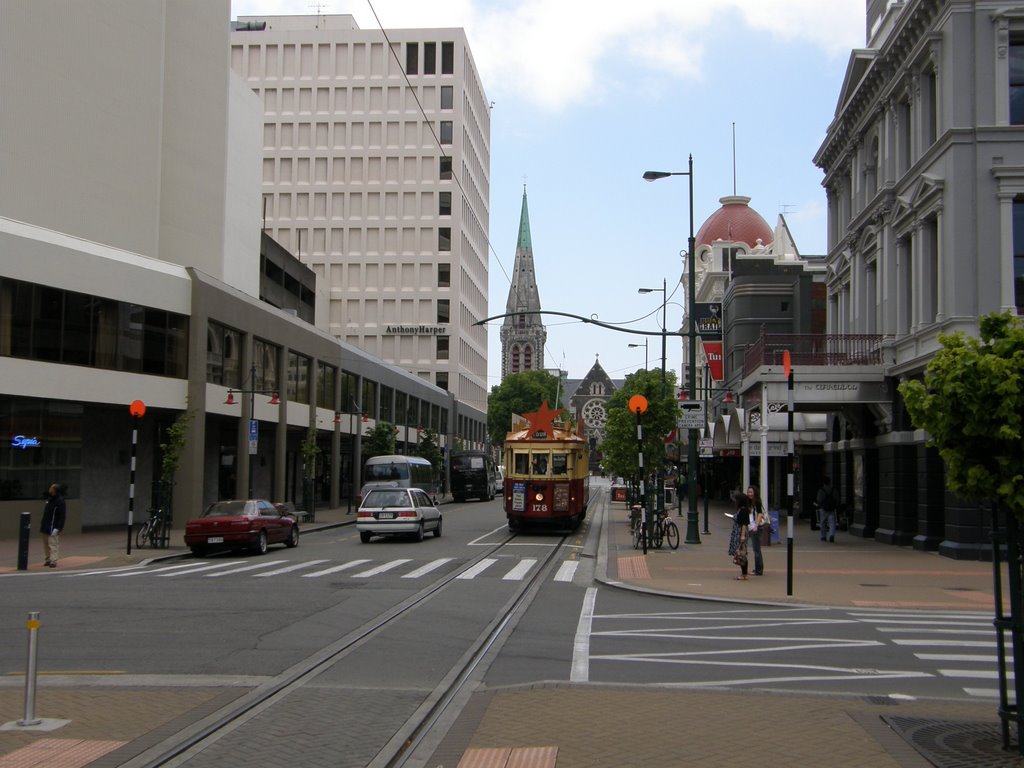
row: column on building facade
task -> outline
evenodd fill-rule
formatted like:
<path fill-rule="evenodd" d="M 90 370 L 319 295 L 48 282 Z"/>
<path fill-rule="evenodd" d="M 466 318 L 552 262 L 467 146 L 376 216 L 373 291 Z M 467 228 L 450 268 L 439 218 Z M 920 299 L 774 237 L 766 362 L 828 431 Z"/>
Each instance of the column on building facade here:
<path fill-rule="evenodd" d="M 771 497 L 769 493 L 769 473 L 768 468 L 769 462 L 768 439 L 769 430 L 768 421 L 769 416 L 768 387 L 767 382 L 762 382 L 761 397 L 760 452 L 760 462 L 759 485 L 763 499 L 767 502 Z"/>
<path fill-rule="evenodd" d="M 341 419 L 340 414 L 344 407 L 341 401 L 341 386 L 342 372 L 339 367 L 338 373 L 334 378 L 334 386 L 330 401 L 333 405 L 334 416 L 332 422 L 329 480 L 330 486 L 330 499 L 329 504 L 331 508 L 338 508 L 340 504 L 341 438 Z"/>
<path fill-rule="evenodd" d="M 743 489 L 750 487 L 750 430 L 748 420 L 750 416 L 746 408 L 736 408 L 736 414 L 740 423 L 742 482 Z"/>
<path fill-rule="evenodd" d="M 242 343 L 241 366 L 243 381 L 240 404 L 240 408 L 236 431 L 235 480 L 234 498 L 239 499 L 247 498 L 251 468 L 251 462 L 249 458 L 248 433 L 249 414 L 253 412 L 251 401 L 253 396 L 250 390 L 254 387 L 254 383 L 245 378 L 252 375 L 252 368 L 255 359 L 254 342 L 254 337 L 251 333 L 245 335 Z"/>
<path fill-rule="evenodd" d="M 1009 19 L 1001 13 L 994 13 L 993 18 L 993 31 L 995 38 L 994 50 L 996 54 L 996 59 L 994 63 L 994 81 L 993 92 L 997 94 L 1008 94 L 1010 90 L 1009 67 L 1008 59 L 1010 38 Z M 1009 100 L 1004 98 L 997 98 L 993 100 L 995 109 L 994 122 L 996 126 L 1010 126 Z"/>
<path fill-rule="evenodd" d="M 999 204 L 1000 236 L 999 240 L 1001 257 L 1000 262 L 1000 297 L 1001 311 L 1016 314 L 1016 306 L 1014 270 L 1014 220 L 1013 209 L 1015 196 L 1012 190 L 1004 190 L 1001 186 L 998 193 Z"/>
<path fill-rule="evenodd" d="M 862 246 L 859 244 L 852 254 L 849 285 L 850 301 L 853 315 L 850 326 L 851 333 L 866 333 L 865 314 L 867 310 L 864 294 L 864 285 L 866 278 Z"/>
<path fill-rule="evenodd" d="M 273 484 L 269 493 L 276 494 L 278 502 L 285 500 L 288 425 L 287 414 L 288 410 L 287 365 L 289 348 L 283 345 L 278 348 L 277 357 L 277 384 L 279 402 L 277 409 L 277 422 L 275 426 L 275 451 L 273 469 Z"/>
<path fill-rule="evenodd" d="M 934 277 L 937 289 L 935 293 L 936 303 L 934 318 L 936 322 L 943 322 L 947 316 L 947 302 L 946 298 L 948 288 L 945 277 L 947 273 L 943 244 L 945 239 L 943 235 L 943 224 L 944 220 L 942 207 L 935 212 L 935 241 L 934 245 L 936 273 Z"/>
<path fill-rule="evenodd" d="M 896 291 L 898 283 L 897 278 L 897 241 L 891 221 L 891 212 L 882 215 L 879 239 L 879 249 L 876 257 L 878 322 L 875 331 L 884 335 L 895 335 L 898 327 L 897 318 L 898 304 Z"/>
<path fill-rule="evenodd" d="M 910 333 L 914 334 L 921 328 L 925 321 L 923 314 L 923 300 L 925 288 L 925 271 L 923 247 L 923 235 L 924 223 L 919 216 L 914 223 L 910 246 L 911 250 L 910 291 L 911 306 L 910 319 Z"/>

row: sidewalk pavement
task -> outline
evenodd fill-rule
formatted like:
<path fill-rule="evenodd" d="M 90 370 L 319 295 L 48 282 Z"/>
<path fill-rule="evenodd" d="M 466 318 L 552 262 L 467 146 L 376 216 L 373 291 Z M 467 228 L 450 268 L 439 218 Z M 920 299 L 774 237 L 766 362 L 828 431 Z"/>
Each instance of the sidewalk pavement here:
<path fill-rule="evenodd" d="M 430 768 L 530 765 L 591 768 L 631 766 L 728 766 L 749 760 L 765 768 L 792 766 L 925 768 L 933 764 L 921 757 L 960 759 L 957 765 L 997 766 L 1021 764 L 998 747 L 997 702 L 912 701 L 874 697 L 832 697 L 737 690 L 689 690 L 666 687 L 539 682 L 535 685 L 477 691 L 429 761 Z M 764 548 L 765 575 L 741 581 L 727 553 L 730 505 L 710 503 L 705 528 L 703 500 L 698 508 L 697 542 L 643 553 L 633 548 L 625 503 L 609 501 L 607 481 L 597 481 L 584 554 L 596 557 L 598 581 L 621 588 L 720 601 L 993 613 L 992 563 L 953 560 L 907 548 L 888 546 L 839 532 L 834 543 L 822 542 L 805 520 L 793 527 L 792 595 L 787 594 L 787 543 L 784 516 L 780 541 Z M 36 710 L 40 715 L 65 718 L 71 722 L 54 732 L 0 731 L 0 768 L 17 765 L 116 767 L 163 737 L 207 715 L 245 691 L 211 679 L 208 687 L 172 686 L 157 676 L 150 687 L 91 678 L 41 678 Z M 123 529 L 63 536 L 59 573 L 77 569 L 125 565 L 188 554 L 178 530 L 168 550 L 127 548 L 127 532 Z M 0 683 L 0 724 L 22 715 L 21 683 Z M 316 511 L 316 522 L 300 524 L 303 532 L 350 523 L 355 518 L 346 508 Z M 0 574 L 15 572 L 17 541 L 0 541 Z M 29 572 L 55 572 L 42 566 L 40 537 L 32 535 Z M 945 735 L 960 730 L 959 752 L 943 752 Z M 686 511 L 676 520 L 684 543 L 688 536 Z M 326 765 L 341 756 L 316 755 Z"/>

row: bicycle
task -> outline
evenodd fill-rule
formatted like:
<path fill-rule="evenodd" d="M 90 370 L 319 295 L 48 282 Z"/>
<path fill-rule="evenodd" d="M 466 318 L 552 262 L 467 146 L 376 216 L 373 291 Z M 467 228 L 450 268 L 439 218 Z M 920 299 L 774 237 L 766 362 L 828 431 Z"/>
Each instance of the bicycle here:
<path fill-rule="evenodd" d="M 136 533 L 135 543 L 137 548 L 144 548 L 147 544 L 153 548 L 158 548 L 163 538 L 163 529 L 164 525 L 162 511 L 157 509 L 149 510 L 150 518 L 139 527 Z"/>
<path fill-rule="evenodd" d="M 677 550 L 680 542 L 680 534 L 677 524 L 666 515 L 655 512 L 650 523 L 646 519 L 646 515 L 642 516 L 638 524 L 633 527 L 633 540 L 634 548 L 638 549 L 644 546 L 644 552 L 648 546 L 659 549 L 666 540 L 672 550 Z M 646 542 L 643 541 L 646 535 Z"/>

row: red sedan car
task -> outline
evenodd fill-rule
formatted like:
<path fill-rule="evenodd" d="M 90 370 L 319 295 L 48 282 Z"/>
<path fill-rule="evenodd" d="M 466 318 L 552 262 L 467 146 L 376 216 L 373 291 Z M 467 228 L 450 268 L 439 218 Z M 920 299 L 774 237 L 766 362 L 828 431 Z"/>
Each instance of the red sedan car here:
<path fill-rule="evenodd" d="M 288 547 L 298 546 L 299 530 L 296 519 L 286 511 L 265 500 L 260 499 L 219 501 L 212 503 L 200 517 L 186 522 L 184 541 L 195 555 L 201 556 L 211 549 L 234 548 L 247 548 L 259 554 L 265 553 L 270 543 L 283 543 Z"/>

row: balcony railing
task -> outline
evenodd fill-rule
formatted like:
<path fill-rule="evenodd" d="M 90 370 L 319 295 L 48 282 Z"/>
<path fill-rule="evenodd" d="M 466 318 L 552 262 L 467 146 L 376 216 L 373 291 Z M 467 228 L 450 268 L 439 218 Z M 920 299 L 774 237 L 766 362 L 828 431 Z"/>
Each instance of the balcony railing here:
<path fill-rule="evenodd" d="M 838 366 L 866 366 L 882 364 L 882 336 L 871 334 L 849 334 L 837 335 L 815 334 L 767 334 L 762 326 L 760 338 L 746 349 L 744 361 L 744 376 L 748 376 L 762 366 L 781 366 L 783 362 L 783 352 L 789 349 L 791 365 Z"/>

